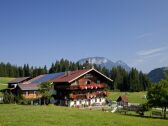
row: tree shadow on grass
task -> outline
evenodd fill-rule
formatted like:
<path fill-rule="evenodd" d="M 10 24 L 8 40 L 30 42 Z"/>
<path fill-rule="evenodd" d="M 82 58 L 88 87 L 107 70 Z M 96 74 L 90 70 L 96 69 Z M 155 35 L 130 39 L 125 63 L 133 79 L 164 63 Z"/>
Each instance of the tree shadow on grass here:
<path fill-rule="evenodd" d="M 137 117 L 144 118 L 155 119 L 159 119 L 168 120 L 168 117 L 167 117 L 164 119 L 163 117 L 159 117 L 158 115 L 158 117 L 154 116 L 142 115 L 144 116 L 141 115 L 129 113 L 125 114 L 122 114 L 118 113 L 118 114 L 132 117 Z"/>

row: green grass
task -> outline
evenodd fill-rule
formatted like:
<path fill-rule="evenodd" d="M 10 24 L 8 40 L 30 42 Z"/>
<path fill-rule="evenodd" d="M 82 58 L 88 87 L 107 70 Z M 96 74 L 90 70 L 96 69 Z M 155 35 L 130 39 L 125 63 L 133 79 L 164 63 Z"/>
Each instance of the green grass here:
<path fill-rule="evenodd" d="M 8 85 L 6 84 L 13 79 L 15 78 L 5 77 L 0 77 L 0 96 L 4 96 L 3 95 L 1 91 L 1 90 L 6 89 Z"/>
<path fill-rule="evenodd" d="M 148 101 L 145 99 L 144 98 L 144 94 L 145 96 L 147 92 L 109 92 L 108 100 L 109 99 L 113 100 L 111 101 L 116 101 L 119 96 L 121 95 L 121 96 L 126 94 L 128 97 L 128 101 L 132 103 L 144 103 Z"/>
<path fill-rule="evenodd" d="M 13 79 L 15 78 L 5 77 L 0 77 L 0 84 L 6 84 Z"/>
<path fill-rule="evenodd" d="M 168 124 L 168 120 L 157 119 L 147 118 L 138 117 L 134 116 L 122 115 L 114 113 L 91 110 L 82 110 L 70 108 L 53 106 L 29 106 L 13 105 L 9 105 L 1 104 L 0 107 L 0 126 L 165 126 Z"/>

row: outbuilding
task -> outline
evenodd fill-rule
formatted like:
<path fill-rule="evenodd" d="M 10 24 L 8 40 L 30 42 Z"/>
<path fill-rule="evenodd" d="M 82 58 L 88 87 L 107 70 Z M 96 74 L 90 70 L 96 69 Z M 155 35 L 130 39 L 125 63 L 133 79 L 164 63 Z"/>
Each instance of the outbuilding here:
<path fill-rule="evenodd" d="M 123 96 L 119 96 L 117 100 L 117 105 L 122 106 L 128 106 L 128 96 L 124 95 Z"/>

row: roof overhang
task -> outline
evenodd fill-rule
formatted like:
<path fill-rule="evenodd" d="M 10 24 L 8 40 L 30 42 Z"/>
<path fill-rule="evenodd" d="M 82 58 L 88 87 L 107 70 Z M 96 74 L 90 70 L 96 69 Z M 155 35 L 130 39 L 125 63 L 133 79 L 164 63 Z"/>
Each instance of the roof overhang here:
<path fill-rule="evenodd" d="M 69 81 L 67 82 L 70 83 L 81 77 L 86 74 L 92 71 L 95 71 L 96 72 L 108 80 L 112 82 L 114 81 L 97 70 L 93 68 L 91 69 L 90 69 L 84 73 Z"/>

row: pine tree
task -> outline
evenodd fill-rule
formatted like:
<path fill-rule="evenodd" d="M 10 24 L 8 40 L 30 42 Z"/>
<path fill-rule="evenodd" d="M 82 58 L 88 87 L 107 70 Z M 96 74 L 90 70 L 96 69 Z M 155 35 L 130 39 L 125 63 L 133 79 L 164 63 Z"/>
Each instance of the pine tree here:
<path fill-rule="evenodd" d="M 49 68 L 49 73 L 54 73 L 55 72 L 54 69 L 54 63 L 52 63 L 50 70 Z"/>
<path fill-rule="evenodd" d="M 127 91 L 128 89 L 128 73 L 125 71 L 126 70 L 121 67 L 115 67 L 117 68 L 112 68 L 111 73 L 110 71 L 111 79 L 113 79 L 113 88 L 114 90 L 118 90 L 119 89 L 121 91 Z"/>
<path fill-rule="evenodd" d="M 44 70 L 44 74 L 47 74 L 48 72 L 46 64 L 43 69 Z"/>
<path fill-rule="evenodd" d="M 131 72 L 130 70 L 129 79 L 130 89 L 128 90 L 133 91 L 140 91 L 140 86 L 139 75 L 138 71 L 134 68 L 132 68 Z"/>

